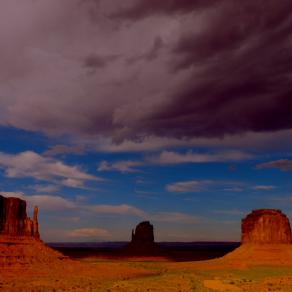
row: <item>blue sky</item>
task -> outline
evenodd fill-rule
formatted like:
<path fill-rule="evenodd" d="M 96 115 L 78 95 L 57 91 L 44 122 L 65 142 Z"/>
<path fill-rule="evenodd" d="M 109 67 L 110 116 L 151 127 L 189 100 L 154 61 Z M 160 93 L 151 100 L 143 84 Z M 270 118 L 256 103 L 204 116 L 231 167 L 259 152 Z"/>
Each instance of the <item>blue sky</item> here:
<path fill-rule="evenodd" d="M 46 241 L 129 240 L 132 228 L 141 221 L 149 220 L 154 224 L 156 241 L 240 240 L 240 220 L 254 208 L 279 208 L 291 217 L 292 125 L 291 75 L 292 71 L 291 35 L 292 29 L 292 4 L 290 0 L 247 1 L 213 0 L 196 1 L 182 0 L 151 1 L 147 0 L 38 0 L 2 0 L 0 7 L 0 193 L 5 196 L 16 196 L 27 200 L 30 212 L 34 204 L 39 206 L 41 237 Z"/>
<path fill-rule="evenodd" d="M 0 157 L 1 177 L 0 185 L 2 195 L 21 197 L 28 201 L 30 213 L 33 205 L 38 205 L 40 209 L 39 217 L 42 239 L 49 241 L 123 240 L 129 240 L 131 228 L 143 220 L 149 220 L 154 224 L 156 239 L 161 241 L 240 240 L 240 221 L 250 210 L 258 208 L 279 208 L 288 214 L 292 214 L 289 203 L 292 199 L 290 191 L 291 187 L 290 172 L 276 165 L 270 166 L 267 163 L 289 158 L 289 153 L 284 154 L 280 151 L 247 151 L 243 149 L 221 149 L 194 147 L 171 147 L 148 151 L 133 151 L 115 152 L 97 151 L 80 145 L 64 144 L 64 138 L 48 137 L 43 134 L 21 130 L 10 127 L 1 127 L 2 136 Z"/>

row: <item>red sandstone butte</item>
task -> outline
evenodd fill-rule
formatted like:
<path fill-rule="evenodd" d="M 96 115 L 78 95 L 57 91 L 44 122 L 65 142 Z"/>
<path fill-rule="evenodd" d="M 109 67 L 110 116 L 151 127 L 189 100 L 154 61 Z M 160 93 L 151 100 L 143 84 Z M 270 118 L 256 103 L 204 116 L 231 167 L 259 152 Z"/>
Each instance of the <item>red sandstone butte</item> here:
<path fill-rule="evenodd" d="M 0 236 L 21 237 L 29 237 L 39 239 L 38 222 L 37 216 L 38 212 L 38 208 L 36 206 L 34 209 L 34 215 L 32 220 L 27 216 L 26 209 L 26 201 L 14 197 L 6 198 L 0 195 Z"/>
<path fill-rule="evenodd" d="M 291 230 L 289 220 L 286 215 L 279 210 L 273 209 L 257 209 L 259 210 L 254 210 L 243 219 L 242 220 L 242 238 L 241 240 L 242 244 L 252 243 L 257 244 L 291 244 L 292 242 Z"/>
<path fill-rule="evenodd" d="M 34 208 L 33 221 L 28 217 L 26 211 L 26 201 L 14 197 L 6 198 L 0 195 L 0 268 L 1 272 L 7 268 L 11 269 L 25 268 L 35 266 L 38 270 L 41 265 L 47 265 L 51 268 L 58 266 L 66 259 L 67 263 L 68 259 L 58 252 L 53 250 L 44 244 L 40 239 L 38 228 L 38 221 L 37 217 L 38 213 L 38 207 Z"/>

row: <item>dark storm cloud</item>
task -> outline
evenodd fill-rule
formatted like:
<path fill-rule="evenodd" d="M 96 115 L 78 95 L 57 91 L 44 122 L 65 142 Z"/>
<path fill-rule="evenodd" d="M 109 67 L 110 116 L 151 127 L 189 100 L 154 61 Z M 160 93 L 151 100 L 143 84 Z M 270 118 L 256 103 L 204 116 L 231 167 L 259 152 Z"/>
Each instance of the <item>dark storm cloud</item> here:
<path fill-rule="evenodd" d="M 113 17 L 129 19 L 136 20 L 151 16 L 158 14 L 181 14 L 190 12 L 194 9 L 198 9 L 202 8 L 207 7 L 215 3 L 221 1 L 215 0 L 166 0 L 162 1 L 152 0 L 138 0 L 132 5 L 125 8 L 118 12 L 112 14 Z"/>
<path fill-rule="evenodd" d="M 119 2 L 111 0 L 104 1 L 52 0 L 29 1 L 3 0 L 0 5 L 0 41 L 4 44 L 0 49 L 0 124 L 50 134 L 66 134 L 86 138 L 106 137 L 118 141 L 140 141 L 149 137 L 183 139 L 224 137 L 228 134 L 235 134 L 292 129 L 292 79 L 292 2 L 287 0 L 249 1 L 224 0 L 212 1 L 128 1 Z M 88 16 L 93 9 L 94 15 Z M 112 15 L 120 17 L 106 17 Z"/>
<path fill-rule="evenodd" d="M 101 68 L 105 67 L 108 61 L 107 58 L 104 58 L 100 56 L 93 54 L 88 56 L 87 56 L 84 61 L 84 66 L 88 68 Z"/>
<path fill-rule="evenodd" d="M 154 60 L 157 58 L 158 58 L 160 52 L 164 46 L 163 40 L 159 37 L 156 37 L 154 41 L 153 40 L 153 45 L 151 49 L 147 52 L 138 56 L 133 57 L 128 59 L 127 61 L 129 65 L 130 65 L 138 61 L 149 61 L 149 62 Z"/>
<path fill-rule="evenodd" d="M 150 61 L 158 57 L 158 56 L 159 51 L 163 48 L 163 42 L 161 38 L 159 37 L 158 37 L 154 40 L 152 49 L 144 56 L 147 61 Z"/>
<path fill-rule="evenodd" d="M 102 56 L 95 54 L 91 54 L 87 56 L 86 56 L 84 60 L 84 67 L 90 70 L 90 72 L 96 73 L 94 72 L 98 69 L 101 69 L 105 67 L 111 62 L 116 60 L 119 56 L 117 55 L 106 56 Z"/>
<path fill-rule="evenodd" d="M 181 88 L 169 99 L 169 103 L 155 113 L 150 120 L 145 122 L 145 126 L 155 130 L 157 135 L 194 136 L 222 136 L 227 133 L 235 133 L 249 131 L 272 131 L 292 127 L 292 93 L 291 86 L 292 56 L 291 52 L 292 20 L 291 16 L 292 2 L 288 1 L 260 1 L 250 2 L 234 5 L 236 1 L 226 2 L 224 6 L 211 12 L 209 21 L 204 29 L 198 33 L 189 32 L 181 37 L 173 49 L 172 70 L 176 73 L 182 70 L 188 70 L 192 72 Z M 197 68 L 202 71 L 197 74 Z"/>

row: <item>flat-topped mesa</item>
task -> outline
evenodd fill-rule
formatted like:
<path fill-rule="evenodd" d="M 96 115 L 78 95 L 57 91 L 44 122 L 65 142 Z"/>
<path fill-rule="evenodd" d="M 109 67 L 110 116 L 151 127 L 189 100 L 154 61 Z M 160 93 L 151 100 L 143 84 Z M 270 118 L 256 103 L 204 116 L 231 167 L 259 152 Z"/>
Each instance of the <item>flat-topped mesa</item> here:
<path fill-rule="evenodd" d="M 148 242 L 153 243 L 154 241 L 154 229 L 152 223 L 151 225 L 149 221 L 145 221 L 140 223 L 136 226 L 135 232 L 133 229 L 132 232 L 132 242 Z"/>
<path fill-rule="evenodd" d="M 0 236 L 19 237 L 28 237 L 32 238 L 39 239 L 38 222 L 37 216 L 38 212 L 38 208 L 36 206 L 34 209 L 34 215 L 32 220 L 27 216 L 26 207 L 26 201 L 14 197 L 6 198 L 0 195 Z"/>
<path fill-rule="evenodd" d="M 241 243 L 244 244 L 248 243 L 257 244 L 291 244 L 292 242 L 291 230 L 289 220 L 286 215 L 281 212 L 281 210 L 271 209 L 257 209 L 259 210 L 254 210 L 243 219 L 242 220 L 241 229 L 242 227 L 242 234 Z"/>

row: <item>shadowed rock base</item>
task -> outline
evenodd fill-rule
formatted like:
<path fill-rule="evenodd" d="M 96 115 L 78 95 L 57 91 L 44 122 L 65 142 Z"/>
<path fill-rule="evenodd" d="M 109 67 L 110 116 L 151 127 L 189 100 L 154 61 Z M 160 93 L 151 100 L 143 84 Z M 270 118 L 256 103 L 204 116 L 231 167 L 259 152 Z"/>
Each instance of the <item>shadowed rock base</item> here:
<path fill-rule="evenodd" d="M 60 253 L 51 249 L 47 246 L 41 241 L 29 238 L 18 238 L 6 237 L 0 236 L 0 267 L 7 267 L 18 268 L 25 267 L 33 265 L 48 264 L 60 264 L 66 257 Z"/>
<path fill-rule="evenodd" d="M 258 265 L 273 265 L 277 266 L 283 265 L 292 266 L 292 245 L 286 244 L 246 244 L 241 246 L 234 251 L 223 257 L 224 262 L 228 262 L 238 267 L 244 267 Z"/>

